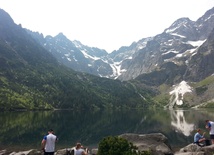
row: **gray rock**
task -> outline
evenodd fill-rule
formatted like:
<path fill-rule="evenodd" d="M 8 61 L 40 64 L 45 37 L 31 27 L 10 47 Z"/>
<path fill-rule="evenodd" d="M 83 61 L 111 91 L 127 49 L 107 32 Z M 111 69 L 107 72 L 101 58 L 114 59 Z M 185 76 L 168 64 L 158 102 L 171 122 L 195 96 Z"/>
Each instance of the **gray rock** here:
<path fill-rule="evenodd" d="M 127 134 L 123 134 L 119 136 L 128 140 L 128 141 L 133 143 L 136 147 L 137 146 L 139 151 L 149 151 L 154 155 L 173 155 L 173 153 L 171 147 L 168 142 L 168 138 L 162 134 L 161 133 L 145 134 L 139 134 L 125 133 Z"/>
<path fill-rule="evenodd" d="M 27 155 L 41 155 L 42 152 L 38 150 L 34 149 L 30 151 Z"/>
<path fill-rule="evenodd" d="M 74 152 L 71 150 L 74 150 L 74 148 L 67 148 L 65 149 L 57 150 L 55 153 L 55 155 L 74 155 Z"/>
<path fill-rule="evenodd" d="M 16 152 L 12 152 L 10 153 L 6 151 L 5 154 L 1 154 L 4 155 L 8 154 L 11 155 L 41 155 L 42 152 L 38 150 L 34 149 L 30 149 L 32 150 L 22 151 Z"/>
<path fill-rule="evenodd" d="M 68 150 L 69 149 L 60 149 L 62 150 L 57 150 L 55 153 L 55 155 L 66 155 Z"/>
<path fill-rule="evenodd" d="M 186 146 L 185 147 L 180 149 L 179 151 L 174 154 L 176 155 L 213 155 L 214 149 L 214 145 L 207 146 L 201 147 L 197 145 L 192 143 L 193 144 L 190 144 Z"/>
<path fill-rule="evenodd" d="M 96 149 L 92 149 L 91 151 L 91 155 L 96 155 L 98 151 L 97 147 Z"/>

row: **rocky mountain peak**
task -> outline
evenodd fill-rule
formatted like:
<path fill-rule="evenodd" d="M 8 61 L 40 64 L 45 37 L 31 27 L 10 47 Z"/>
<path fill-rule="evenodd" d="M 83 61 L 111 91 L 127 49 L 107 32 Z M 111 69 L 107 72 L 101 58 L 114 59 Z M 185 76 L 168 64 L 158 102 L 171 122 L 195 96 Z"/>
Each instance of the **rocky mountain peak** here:
<path fill-rule="evenodd" d="M 12 18 L 11 18 L 9 14 L 2 9 L 0 9 L 0 20 L 1 18 L 0 22 L 1 26 L 14 24 L 14 22 Z"/>
<path fill-rule="evenodd" d="M 59 34 L 54 37 L 57 39 L 64 40 L 68 40 L 68 39 L 61 31 Z"/>
<path fill-rule="evenodd" d="M 70 67 L 77 71 L 85 72 L 99 76 L 104 77 L 123 80 L 127 80 L 134 79 L 142 74 L 148 74 L 154 71 L 160 70 L 166 68 L 167 64 L 171 64 L 173 63 L 178 66 L 184 66 L 188 65 L 189 60 L 195 52 L 198 47 L 202 45 L 209 35 L 213 28 L 214 20 L 214 7 L 206 12 L 203 16 L 196 21 L 193 21 L 188 18 L 181 18 L 172 23 L 172 25 L 164 30 L 163 33 L 157 35 L 153 37 L 144 38 L 136 42 L 134 42 L 129 46 L 123 46 L 109 54 L 104 50 L 95 47 L 91 47 L 84 45 L 79 41 L 71 41 L 67 38 L 60 32 L 56 37 L 50 37 L 46 40 L 45 47 L 48 50 L 62 63 L 69 67 Z"/>

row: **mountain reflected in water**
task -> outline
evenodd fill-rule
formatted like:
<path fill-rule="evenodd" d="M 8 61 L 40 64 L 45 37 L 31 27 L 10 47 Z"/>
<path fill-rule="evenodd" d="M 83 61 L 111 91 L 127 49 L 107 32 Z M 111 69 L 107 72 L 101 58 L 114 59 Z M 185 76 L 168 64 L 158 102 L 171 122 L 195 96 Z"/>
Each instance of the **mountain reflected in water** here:
<path fill-rule="evenodd" d="M 153 109 L 152 110 L 146 109 L 136 110 L 132 109 L 130 110 L 117 110 L 95 111 L 74 111 L 70 110 L 58 111 L 45 111 L 13 112 L 0 112 L 0 119 L 1 128 L 0 133 L 0 149 L 6 149 L 25 150 L 33 148 L 40 149 L 41 140 L 50 128 L 54 129 L 56 135 L 58 136 L 59 140 L 57 144 L 57 149 L 74 146 L 77 141 L 81 142 L 84 145 L 90 147 L 96 147 L 101 139 L 107 136 L 113 136 L 125 133 L 132 133 L 143 134 L 160 132 L 167 136 L 172 147 L 182 147 L 193 142 L 193 137 L 196 128 L 200 127 L 203 130 L 205 130 L 204 126 L 205 124 L 204 120 L 209 119 L 214 121 L 213 111 L 201 110 L 175 110 Z"/>
<path fill-rule="evenodd" d="M 195 128 L 193 127 L 196 126 L 192 123 L 188 123 L 185 118 L 184 111 L 182 110 L 170 110 L 171 118 L 171 125 L 177 129 L 177 131 L 182 133 L 186 136 L 190 136 L 192 132 L 193 132 Z"/>

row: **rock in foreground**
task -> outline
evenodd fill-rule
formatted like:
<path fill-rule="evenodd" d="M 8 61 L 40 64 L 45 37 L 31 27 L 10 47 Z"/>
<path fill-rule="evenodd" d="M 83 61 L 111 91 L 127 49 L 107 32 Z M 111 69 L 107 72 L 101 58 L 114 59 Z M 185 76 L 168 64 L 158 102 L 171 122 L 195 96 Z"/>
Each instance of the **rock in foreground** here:
<path fill-rule="evenodd" d="M 176 155 L 213 155 L 214 151 L 214 145 L 207 146 L 201 147 L 195 144 L 190 144 L 186 146 L 185 147 L 180 149 L 179 151 L 174 154 Z"/>
<path fill-rule="evenodd" d="M 164 135 L 160 133 L 144 134 L 139 134 L 127 133 L 119 136 L 120 137 L 124 138 L 138 147 L 138 150 L 143 151 L 150 151 L 152 155 L 213 155 L 214 151 L 214 145 L 207 146 L 203 147 L 201 147 L 195 144 L 190 144 L 181 149 L 177 152 L 173 153 L 173 152 L 169 143 L 168 142 L 168 138 Z M 5 150 L 0 151 L 0 155 L 39 155 L 44 154 L 40 151 L 36 150 L 33 149 L 28 151 L 14 152 L 8 152 Z M 66 149 L 57 150 L 54 155 L 69 155 L 67 151 L 72 149 L 73 148 L 70 148 Z M 96 147 L 95 149 L 91 149 L 89 154 L 87 155 L 96 155 L 97 151 L 98 151 Z"/>
<path fill-rule="evenodd" d="M 149 151 L 154 155 L 173 155 L 173 151 L 172 151 L 171 147 L 168 142 L 168 138 L 162 134 L 161 133 L 145 134 L 139 134 L 125 133 L 127 134 L 123 134 L 119 136 L 128 140 L 128 141 L 133 143 L 134 145 L 138 147 L 138 150 L 143 151 Z"/>

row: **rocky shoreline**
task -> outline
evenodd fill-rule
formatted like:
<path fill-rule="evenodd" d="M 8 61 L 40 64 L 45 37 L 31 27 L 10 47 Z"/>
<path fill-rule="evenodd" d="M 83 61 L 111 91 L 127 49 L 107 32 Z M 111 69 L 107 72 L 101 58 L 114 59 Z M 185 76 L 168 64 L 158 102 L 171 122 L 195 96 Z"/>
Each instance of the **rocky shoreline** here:
<path fill-rule="evenodd" d="M 118 135 L 121 137 L 126 139 L 130 142 L 131 142 L 136 146 L 138 147 L 138 150 L 143 151 L 149 151 L 154 155 L 213 155 L 214 151 L 214 145 L 213 145 L 202 147 L 192 143 L 182 148 L 175 152 L 173 152 L 169 143 L 168 142 L 168 138 L 164 135 L 160 133 L 146 134 L 139 134 L 125 133 L 127 134 Z M 0 155 L 41 155 L 43 152 L 40 150 L 31 149 L 33 150 L 15 152 L 4 150 L 0 150 Z M 54 155 L 68 155 L 70 149 L 73 149 L 71 148 L 67 148 L 65 149 L 57 150 Z M 88 155 L 96 155 L 98 149 L 94 148 L 96 149 L 91 149 Z"/>

